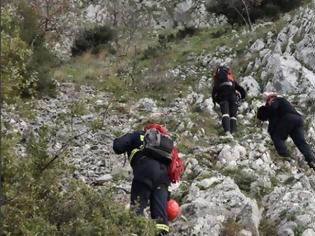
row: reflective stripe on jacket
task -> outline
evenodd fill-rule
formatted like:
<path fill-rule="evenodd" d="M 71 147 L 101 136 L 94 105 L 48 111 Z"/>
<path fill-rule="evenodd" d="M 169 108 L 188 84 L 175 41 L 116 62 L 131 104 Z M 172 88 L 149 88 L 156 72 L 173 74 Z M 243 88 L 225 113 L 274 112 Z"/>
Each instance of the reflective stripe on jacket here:
<path fill-rule="evenodd" d="M 137 152 L 141 150 L 142 150 L 143 146 L 142 144 L 139 148 L 134 148 L 131 152 L 128 158 L 130 163 L 131 163 L 132 159 Z M 144 140 L 144 135 L 140 135 L 140 139 L 142 143 Z"/>

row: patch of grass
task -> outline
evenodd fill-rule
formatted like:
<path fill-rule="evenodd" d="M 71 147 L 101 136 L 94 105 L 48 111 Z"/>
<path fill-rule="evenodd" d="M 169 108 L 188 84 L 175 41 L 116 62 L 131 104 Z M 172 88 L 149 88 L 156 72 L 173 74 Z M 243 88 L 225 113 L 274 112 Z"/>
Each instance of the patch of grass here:
<path fill-rule="evenodd" d="M 169 57 L 175 59 L 181 59 L 182 55 L 186 55 L 186 53 L 192 53 L 196 55 L 199 55 L 203 53 L 210 53 L 214 52 L 217 47 L 224 46 L 228 46 L 234 44 L 236 42 L 231 42 L 232 34 L 231 30 L 227 30 L 225 34 L 220 34 L 219 38 L 216 34 L 217 32 L 221 32 L 223 26 L 218 27 L 214 27 L 207 29 L 198 31 L 194 36 L 184 39 L 179 42 L 171 44 L 172 48 L 171 48 Z"/>
<path fill-rule="evenodd" d="M 193 148 L 194 148 L 196 144 L 195 143 L 192 139 L 187 137 L 184 137 L 180 139 L 178 143 L 178 147 L 181 152 L 186 153 L 191 153 Z"/>
<path fill-rule="evenodd" d="M 235 168 L 237 169 L 224 169 L 222 172 L 223 175 L 230 176 L 233 180 L 234 178 L 235 183 L 239 186 L 240 190 L 244 191 L 245 193 L 249 194 L 251 190 L 251 183 L 255 181 L 256 177 L 246 172 L 239 168 Z"/>
<path fill-rule="evenodd" d="M 185 203 L 185 198 L 188 194 L 190 189 L 190 184 L 186 181 L 182 181 L 179 187 L 176 191 L 172 192 L 172 198 L 176 200 L 179 204 Z"/>
<path fill-rule="evenodd" d="M 302 225 L 298 225 L 292 230 L 294 231 L 294 235 L 297 236 L 301 236 L 306 229 L 306 227 Z"/>
<path fill-rule="evenodd" d="M 205 136 L 210 137 L 217 137 L 219 136 L 219 132 L 218 132 L 216 123 L 207 112 L 200 110 L 200 107 L 199 107 L 192 108 L 193 112 L 189 114 L 192 121 L 195 125 L 192 129 L 191 131 L 194 133 L 196 133 L 202 128 L 203 128 L 205 132 Z"/>
<path fill-rule="evenodd" d="M 74 116 L 81 116 L 85 114 L 86 114 L 87 111 L 86 110 L 85 103 L 83 102 L 77 102 L 73 104 L 72 103 L 70 107 L 71 113 Z"/>
<path fill-rule="evenodd" d="M 284 185 L 291 185 L 296 181 L 294 177 L 295 176 L 291 176 L 284 181 Z"/>
<path fill-rule="evenodd" d="M 101 60 L 96 57 L 90 55 L 90 54 L 86 53 L 81 57 L 74 58 L 73 60 L 66 64 L 56 69 L 53 74 L 54 79 L 58 81 L 63 82 L 67 81 L 74 82 L 80 84 L 92 84 L 96 82 L 105 76 L 108 68 L 108 64 Z"/>
<path fill-rule="evenodd" d="M 234 219 L 229 218 L 224 222 L 222 231 L 220 232 L 219 236 L 233 236 L 237 235 L 237 233 L 241 230 L 242 226 Z"/>
<path fill-rule="evenodd" d="M 113 131 L 113 135 L 116 137 L 119 137 L 123 135 L 124 134 L 122 130 L 118 129 L 116 129 Z"/>
<path fill-rule="evenodd" d="M 181 39 L 170 40 L 166 42 L 166 47 L 162 47 L 159 43 L 158 37 L 152 37 L 153 34 L 146 29 L 141 32 L 145 37 L 139 37 L 137 42 L 133 42 L 136 46 L 131 48 L 121 57 L 111 54 L 105 50 L 97 56 L 86 53 L 79 57 L 75 58 L 69 63 L 55 70 L 54 77 L 60 81 L 71 81 L 76 83 L 93 85 L 102 90 L 114 93 L 117 98 L 121 97 L 130 100 L 136 100 L 142 97 L 150 97 L 156 100 L 162 104 L 169 104 L 175 97 L 186 96 L 189 86 L 194 87 L 201 77 L 205 72 L 201 70 L 191 74 L 186 72 L 186 78 L 167 75 L 169 69 L 179 68 L 183 74 L 187 64 L 194 66 L 200 63 L 191 59 L 203 54 L 212 54 L 221 46 L 232 48 L 232 52 L 227 52 L 229 55 L 236 51 L 238 56 L 234 61 L 233 71 L 236 76 L 240 76 L 248 62 L 243 55 L 247 52 L 246 47 L 258 37 L 263 36 L 266 32 L 270 31 L 270 26 L 262 27 L 258 28 L 255 32 L 244 34 L 239 33 L 244 29 L 240 27 L 233 30 L 229 25 L 224 26 L 213 27 L 195 32 L 188 37 Z M 165 36 L 178 33 L 177 31 L 167 30 L 162 31 L 158 33 Z M 205 74 L 208 76 L 212 73 L 210 71 Z M 208 130 L 209 134 L 216 130 Z M 150 56 L 143 56 L 149 53 Z M 187 71 L 192 71 L 188 67 Z"/>
<path fill-rule="evenodd" d="M 264 236 L 277 235 L 277 231 L 276 224 L 270 220 L 268 219 L 264 218 L 260 221 L 259 228 L 259 232 L 261 236 Z"/>
<path fill-rule="evenodd" d="M 37 114 L 36 113 L 35 109 L 34 109 L 36 104 L 35 103 L 34 101 L 28 100 L 26 102 L 24 98 L 23 102 L 22 99 L 17 99 L 15 104 L 16 108 L 15 111 L 16 109 L 17 114 L 23 118 L 26 118 L 31 120 L 35 119 Z"/>
<path fill-rule="evenodd" d="M 262 186 L 258 186 L 258 188 L 257 186 L 254 193 L 254 197 L 258 202 L 259 203 L 260 203 L 263 197 L 272 192 L 273 188 L 270 188 Z"/>

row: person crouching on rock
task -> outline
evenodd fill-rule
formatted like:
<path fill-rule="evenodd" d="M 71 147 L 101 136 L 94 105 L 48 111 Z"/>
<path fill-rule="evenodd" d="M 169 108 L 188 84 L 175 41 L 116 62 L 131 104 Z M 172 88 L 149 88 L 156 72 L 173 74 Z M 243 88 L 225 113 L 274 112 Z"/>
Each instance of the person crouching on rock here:
<path fill-rule="evenodd" d="M 149 205 L 150 206 L 151 218 L 156 220 L 156 228 L 158 232 L 158 235 L 166 235 L 169 231 L 168 220 L 166 208 L 169 195 L 168 191 L 168 187 L 170 184 L 170 179 L 168 173 L 168 166 L 171 161 L 171 154 L 174 148 L 174 143 L 170 137 L 167 129 L 159 124 L 153 124 L 145 125 L 144 130 L 128 133 L 114 140 L 113 147 L 115 153 L 120 154 L 127 152 L 130 163 L 133 170 L 134 177 L 132 182 L 131 193 L 131 206 L 136 213 L 141 215 L 144 213 L 144 209 Z"/>
<path fill-rule="evenodd" d="M 302 116 L 298 113 L 288 100 L 282 97 L 278 97 L 277 93 L 273 92 L 267 92 L 266 95 L 266 104 L 258 108 L 257 113 L 257 118 L 262 121 L 268 121 L 268 132 L 270 135 L 276 150 L 279 155 L 285 157 L 289 157 L 290 155 L 285 142 L 290 135 L 294 143 L 302 154 L 303 154 L 309 166 L 315 170 L 315 157 L 310 147 L 307 143 L 304 136 L 304 128 Z"/>

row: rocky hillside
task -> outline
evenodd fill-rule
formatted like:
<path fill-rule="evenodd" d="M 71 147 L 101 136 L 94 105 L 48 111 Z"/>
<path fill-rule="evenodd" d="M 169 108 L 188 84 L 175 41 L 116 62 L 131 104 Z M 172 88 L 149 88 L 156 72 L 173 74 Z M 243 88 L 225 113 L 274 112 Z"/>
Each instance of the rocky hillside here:
<path fill-rule="evenodd" d="M 260 123 L 255 117 L 257 108 L 263 103 L 262 92 L 269 90 L 275 90 L 290 100 L 304 116 L 307 139 L 315 151 L 315 2 L 282 17 L 278 26 L 273 21 L 255 25 L 256 39 L 245 41 L 249 32 L 239 31 L 233 32 L 230 43 L 216 48 L 213 52 L 204 51 L 185 54 L 185 60 L 167 71 L 169 78 L 184 81 L 193 76 L 197 78 L 183 93 L 173 94 L 172 99 L 154 99 L 149 96 L 134 100 L 121 96 L 115 96 L 114 92 L 100 90 L 96 87 L 64 82 L 58 84 L 58 93 L 56 98 L 44 98 L 38 101 L 30 101 L 18 106 L 4 104 L 1 114 L 2 130 L 3 134 L 20 133 L 22 137 L 17 148 L 18 155 L 26 156 L 25 141 L 31 132 L 39 136 L 38 130 L 44 126 L 55 131 L 50 140 L 49 153 L 53 156 L 67 151 L 66 159 L 62 158 L 55 161 L 65 160 L 75 167 L 74 177 L 80 179 L 97 190 L 110 186 L 118 189 L 117 201 L 127 205 L 129 201 L 129 194 L 132 175 L 131 170 L 124 156 L 114 155 L 112 148 L 112 142 L 114 138 L 126 132 L 139 128 L 149 120 L 160 120 L 164 122 L 175 138 L 186 167 L 184 176 L 180 184 L 172 187 L 172 195 L 181 203 L 181 216 L 171 224 L 171 235 L 230 235 L 247 236 L 270 235 L 315 236 L 315 172 L 307 166 L 303 158 L 291 141 L 287 141 L 292 153 L 292 158 L 286 159 L 276 154 L 266 129 L 266 124 Z M 249 97 L 239 106 L 238 131 L 233 140 L 222 137 L 219 112 L 210 99 L 211 83 L 211 73 L 206 73 L 219 63 L 226 63 L 237 69 L 238 80 L 247 89 Z M 87 16 L 95 15 L 99 5 L 89 5 L 87 9 Z M 178 9 L 188 7 L 183 3 Z M 242 50 L 241 59 L 237 50 Z"/>

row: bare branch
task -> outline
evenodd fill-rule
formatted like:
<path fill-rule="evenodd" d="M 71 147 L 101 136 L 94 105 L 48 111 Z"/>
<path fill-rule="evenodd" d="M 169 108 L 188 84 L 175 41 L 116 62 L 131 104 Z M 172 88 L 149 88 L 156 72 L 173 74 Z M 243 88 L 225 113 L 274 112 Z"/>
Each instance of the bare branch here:
<path fill-rule="evenodd" d="M 56 153 L 53 158 L 49 161 L 48 162 L 40 171 L 42 173 L 45 169 L 49 168 L 47 167 L 64 153 L 66 149 L 74 139 L 76 139 L 93 130 L 93 128 L 91 128 L 77 135 L 75 135 L 71 137 L 64 143 L 63 144 L 56 152 Z M 105 108 L 105 110 L 101 113 L 102 119 L 101 129 L 104 125 L 106 116 L 108 113 L 109 107 L 111 106 L 113 98 L 111 98 L 109 102 Z"/>

